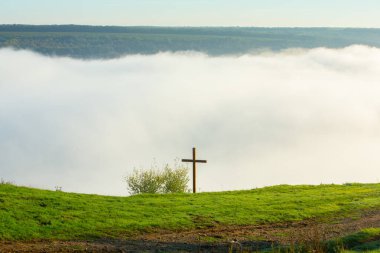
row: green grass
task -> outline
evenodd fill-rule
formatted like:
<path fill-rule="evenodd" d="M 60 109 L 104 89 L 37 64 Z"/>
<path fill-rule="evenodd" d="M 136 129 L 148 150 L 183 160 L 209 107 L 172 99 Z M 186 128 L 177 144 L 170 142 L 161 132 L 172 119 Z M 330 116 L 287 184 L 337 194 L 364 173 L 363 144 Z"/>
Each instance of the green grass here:
<path fill-rule="evenodd" d="M 340 238 L 334 239 L 335 240 L 324 241 L 306 242 L 295 245 L 281 245 L 259 251 L 259 252 L 284 253 L 302 253 L 315 252 L 319 253 L 323 252 L 330 253 L 356 253 L 360 252 L 373 253 L 380 253 L 380 228 L 368 228 L 362 230 L 359 232 Z"/>
<path fill-rule="evenodd" d="M 349 249 L 350 250 L 344 251 L 345 253 L 362 252 L 369 252 L 371 253 L 380 252 L 380 228 L 369 228 L 361 231 L 352 235 L 347 236 L 338 240 L 330 242 L 330 243 L 334 244 L 342 244 L 345 249 Z"/>
<path fill-rule="evenodd" d="M 0 240 L 62 239 L 68 240 L 106 238 L 129 238 L 137 233 L 152 231 L 159 229 L 170 230 L 180 230 L 212 226 L 216 224 L 223 224 L 244 225 L 301 220 L 311 218 L 326 218 L 345 215 L 358 215 L 363 209 L 380 208 L 380 184 L 362 184 L 303 186 L 290 186 L 284 185 L 244 191 L 237 191 L 213 193 L 153 195 L 141 195 L 129 197 L 115 197 L 79 194 L 41 190 L 15 186 L 7 184 L 0 184 Z"/>

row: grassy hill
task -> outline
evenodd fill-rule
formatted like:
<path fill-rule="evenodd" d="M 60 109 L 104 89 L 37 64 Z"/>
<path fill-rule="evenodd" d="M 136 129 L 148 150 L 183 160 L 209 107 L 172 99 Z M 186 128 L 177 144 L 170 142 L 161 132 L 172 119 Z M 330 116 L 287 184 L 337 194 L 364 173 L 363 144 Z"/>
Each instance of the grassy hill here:
<path fill-rule="evenodd" d="M 0 240 L 64 239 L 69 240 L 104 238 L 131 238 L 143 232 L 151 232 L 159 230 L 166 230 L 177 231 L 227 225 L 250 225 L 276 223 L 305 220 L 312 218 L 327 219 L 340 216 L 355 216 L 366 210 L 380 209 L 380 184 L 361 184 L 302 186 L 290 186 L 284 185 L 243 191 L 191 194 L 145 195 L 127 197 L 115 197 L 69 193 L 34 189 L 3 184 L 0 187 Z"/>

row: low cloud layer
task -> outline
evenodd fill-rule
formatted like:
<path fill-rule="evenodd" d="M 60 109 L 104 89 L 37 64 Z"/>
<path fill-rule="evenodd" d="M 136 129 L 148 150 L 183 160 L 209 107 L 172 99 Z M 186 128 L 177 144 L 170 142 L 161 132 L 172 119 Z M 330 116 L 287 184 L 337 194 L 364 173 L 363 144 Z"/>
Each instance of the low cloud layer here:
<path fill-rule="evenodd" d="M 160 165 L 176 158 L 191 158 L 191 147 L 197 146 L 200 159 L 208 159 L 209 163 L 200 165 L 198 171 L 198 183 L 201 191 L 244 189 L 276 184 L 307 184 L 357 182 L 379 182 L 380 175 L 380 49 L 361 46 L 353 46 L 342 49 L 320 49 L 291 51 L 236 57 L 211 57 L 194 53 L 171 54 L 167 53 L 148 56 L 128 56 L 122 59 L 102 61 L 84 61 L 65 58 L 48 58 L 26 51 L 0 50 L 0 177 L 24 185 L 52 189 L 59 185 L 66 191 L 123 195 L 127 193 L 123 177 L 135 167 L 149 167 L 155 158 Z"/>

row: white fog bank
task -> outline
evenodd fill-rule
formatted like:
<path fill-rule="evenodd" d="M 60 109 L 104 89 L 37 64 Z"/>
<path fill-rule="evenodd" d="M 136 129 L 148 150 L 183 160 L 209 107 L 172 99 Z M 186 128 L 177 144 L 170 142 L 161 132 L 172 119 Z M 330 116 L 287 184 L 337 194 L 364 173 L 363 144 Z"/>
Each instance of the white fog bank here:
<path fill-rule="evenodd" d="M 159 165 L 177 158 L 190 158 L 192 146 L 198 147 L 198 157 L 209 162 L 198 166 L 198 185 L 201 191 L 244 189 L 277 184 L 306 184 L 360 182 L 378 182 L 380 178 L 380 49 L 361 46 L 354 46 L 343 49 L 318 49 L 236 57 L 213 57 L 192 53 L 175 54 L 165 53 L 148 56 L 129 56 L 115 60 L 84 61 L 65 58 L 49 58 L 25 51 L 0 50 L 0 178 L 24 185 L 52 189 L 60 185 L 64 191 L 122 195 L 128 194 L 122 178 L 135 167 L 149 167 L 155 157 Z"/>

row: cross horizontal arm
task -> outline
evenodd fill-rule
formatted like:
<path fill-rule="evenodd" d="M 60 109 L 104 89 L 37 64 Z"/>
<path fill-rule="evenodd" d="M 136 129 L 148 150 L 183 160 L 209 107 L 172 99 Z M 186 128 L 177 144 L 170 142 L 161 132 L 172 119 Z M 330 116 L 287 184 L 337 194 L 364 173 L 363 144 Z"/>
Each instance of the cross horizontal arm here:
<path fill-rule="evenodd" d="M 196 163 L 207 163 L 207 160 L 195 160 Z M 182 162 L 194 162 L 194 160 L 190 159 L 182 159 Z"/>

